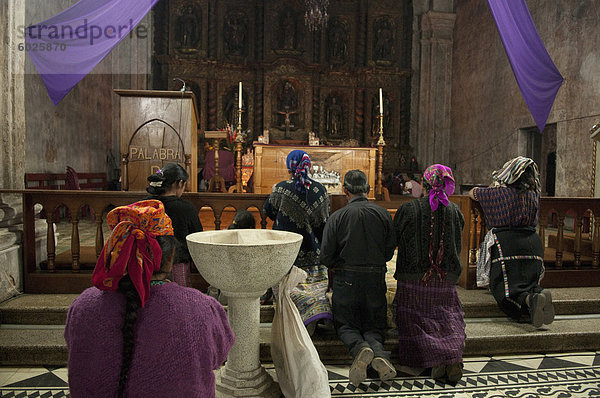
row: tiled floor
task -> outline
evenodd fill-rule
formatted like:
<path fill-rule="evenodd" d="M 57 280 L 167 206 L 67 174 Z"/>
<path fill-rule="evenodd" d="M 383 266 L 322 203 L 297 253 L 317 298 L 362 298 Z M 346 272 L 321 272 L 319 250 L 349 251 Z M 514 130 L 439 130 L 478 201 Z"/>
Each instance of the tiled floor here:
<path fill-rule="evenodd" d="M 327 364 L 332 397 L 397 397 L 460 398 L 498 398 L 502 397 L 525 398 L 563 398 L 600 397 L 600 351 L 563 354 L 535 355 L 465 358 L 463 379 L 455 386 L 436 382 L 426 375 L 415 377 L 399 372 L 398 377 L 388 382 L 382 382 L 370 379 L 356 387 L 348 383 L 348 365 Z M 0 368 L 0 397 L 46 397 L 68 397 L 67 368 L 46 367 L 42 368 Z M 268 372 L 274 372 L 273 365 L 266 365 Z"/>

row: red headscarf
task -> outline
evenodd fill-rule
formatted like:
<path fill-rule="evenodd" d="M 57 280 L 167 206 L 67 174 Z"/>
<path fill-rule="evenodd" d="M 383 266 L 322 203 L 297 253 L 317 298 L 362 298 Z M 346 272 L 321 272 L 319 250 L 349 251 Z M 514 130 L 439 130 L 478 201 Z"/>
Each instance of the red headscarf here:
<path fill-rule="evenodd" d="M 145 200 L 126 206 L 117 207 L 108 213 L 107 222 L 112 231 L 99 257 L 93 273 L 93 285 L 102 290 L 117 291 L 119 281 L 124 275 L 129 275 L 139 295 L 142 307 L 148 299 L 150 291 L 150 281 L 153 273 L 161 268 L 162 251 L 155 237 L 161 235 L 174 235 L 171 220 L 166 214 L 162 202 L 155 200 Z"/>

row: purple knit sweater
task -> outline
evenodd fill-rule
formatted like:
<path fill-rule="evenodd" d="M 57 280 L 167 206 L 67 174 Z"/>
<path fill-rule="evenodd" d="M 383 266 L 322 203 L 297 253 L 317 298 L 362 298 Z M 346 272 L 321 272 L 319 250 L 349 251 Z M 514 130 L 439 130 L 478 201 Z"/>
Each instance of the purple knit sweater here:
<path fill-rule="evenodd" d="M 213 370 L 219 368 L 226 359 L 234 340 L 224 309 L 216 300 L 194 289 L 182 287 L 173 282 L 152 287 L 150 297 L 144 308 L 140 308 L 135 328 L 135 346 L 124 397 L 140 397 L 215 397 L 215 382 Z M 84 291 L 73 303 L 69 310 L 65 330 L 65 338 L 69 352 L 68 370 L 70 392 L 72 398 L 116 397 L 122 358 L 122 327 L 125 308 L 125 299 L 123 294 L 99 290 L 93 287 Z"/>

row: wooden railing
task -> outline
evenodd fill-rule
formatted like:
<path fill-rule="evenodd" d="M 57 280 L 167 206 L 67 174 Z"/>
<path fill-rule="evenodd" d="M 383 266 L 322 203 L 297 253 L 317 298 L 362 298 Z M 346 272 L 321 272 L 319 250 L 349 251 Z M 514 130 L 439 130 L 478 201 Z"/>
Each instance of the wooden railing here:
<path fill-rule="evenodd" d="M 20 193 L 23 198 L 24 246 L 24 290 L 28 293 L 79 293 L 91 285 L 91 269 L 102 249 L 105 239 L 103 229 L 105 222 L 105 213 L 113 207 L 133 203 L 146 197 L 148 193 L 140 192 L 65 190 L 55 191 L 26 189 L 21 191 L 0 190 L 0 194 L 5 193 Z M 189 193 L 185 193 L 184 198 L 192 203 L 197 208 L 205 229 L 220 229 L 229 225 L 223 223 L 225 214 L 230 222 L 236 210 L 249 209 L 259 216 L 261 228 L 266 228 L 268 224 L 266 216 L 262 210 L 268 194 Z M 36 262 L 35 225 L 36 217 L 34 208 L 36 204 L 41 205 L 46 214 L 53 214 L 54 209 L 64 205 L 69 211 L 71 228 L 70 250 L 65 253 L 56 253 L 55 234 L 55 223 L 51 216 L 47 218 L 47 259 L 42 270 Z M 81 246 L 79 227 L 81 208 L 88 206 L 94 211 L 95 235 L 94 248 Z M 344 206 L 346 202 L 344 195 L 330 195 L 332 211 Z M 206 284 L 199 274 L 194 274 L 191 279 L 195 287 L 204 288 Z M 82 249 L 86 250 L 85 254 L 93 259 L 82 266 Z M 56 262 L 59 254 L 63 260 L 67 257 L 67 261 L 61 265 Z"/>
<path fill-rule="evenodd" d="M 87 191 L 55 191 L 26 189 L 21 191 L 0 190 L 0 193 L 20 193 L 23 197 L 24 237 L 24 288 L 26 293 L 78 293 L 91 285 L 91 269 L 104 244 L 105 212 L 113 206 L 125 205 L 142 199 L 148 195 L 143 192 Z M 600 199 L 588 198 L 542 198 L 539 232 L 544 242 L 550 242 L 552 247 L 545 245 L 544 261 L 547 271 L 542 285 L 549 287 L 572 286 L 600 286 Z M 228 226 L 236 210 L 249 209 L 257 216 L 261 228 L 268 228 L 270 224 L 262 210 L 267 194 L 189 193 L 185 193 L 184 198 L 192 202 L 199 212 L 204 229 L 222 229 Z M 465 218 L 465 226 L 463 231 L 461 261 L 465 266 L 458 283 L 465 288 L 475 288 L 477 249 L 487 230 L 479 205 L 466 196 L 456 195 L 450 198 L 461 210 Z M 35 225 L 36 217 L 34 209 L 36 204 L 40 204 L 47 214 L 53 214 L 54 209 L 62 205 L 69 209 L 70 219 L 70 251 L 56 254 L 55 235 L 55 226 L 52 219 L 47 219 L 47 259 L 42 270 L 36 262 Z M 94 211 L 95 234 L 94 247 L 82 247 L 79 230 L 80 210 L 87 205 Z M 407 197 L 393 201 L 378 201 L 377 204 L 387 208 L 393 216 L 399 206 L 414 199 Z M 346 200 L 343 195 L 330 195 L 332 212 L 346 205 Z M 575 232 L 568 234 L 565 230 L 565 220 L 570 213 L 575 219 Z M 582 232 L 585 217 L 592 212 L 591 234 Z M 193 274 L 194 286 L 201 288 L 206 286 L 199 274 Z M 557 230 L 547 227 L 550 214 L 556 214 Z M 61 254 L 62 264 L 57 263 L 57 257 Z M 87 260 L 82 263 L 82 249 Z"/>
<path fill-rule="evenodd" d="M 540 203 L 540 212 L 538 228 L 538 232 L 544 245 L 544 265 L 546 269 L 545 275 L 542 281 L 542 286 L 549 287 L 600 286 L 600 198 L 568 198 L 542 197 Z M 475 285 L 477 256 L 479 244 L 483 241 L 487 228 L 481 207 L 477 202 L 471 200 L 470 213 L 471 234 L 468 252 L 469 256 L 468 267 L 462 276 L 466 287 L 470 288 Z M 565 220 L 569 216 L 573 222 L 573 232 L 565 232 Z M 583 233 L 586 217 L 590 217 L 589 232 Z M 556 219 L 556 229 L 549 227 L 551 219 Z"/>

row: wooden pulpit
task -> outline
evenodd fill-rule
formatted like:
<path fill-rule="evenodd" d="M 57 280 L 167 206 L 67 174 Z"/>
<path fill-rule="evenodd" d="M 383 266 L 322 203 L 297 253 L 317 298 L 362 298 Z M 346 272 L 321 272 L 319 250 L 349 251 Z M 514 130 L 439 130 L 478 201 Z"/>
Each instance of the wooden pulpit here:
<path fill-rule="evenodd" d="M 122 191 L 144 191 L 147 185 L 147 177 L 155 172 L 167 163 L 179 163 L 190 175 L 186 190 L 197 193 L 197 127 L 199 118 L 194 93 L 189 91 L 123 90 L 114 90 L 120 96 L 120 139 L 122 183 Z"/>

